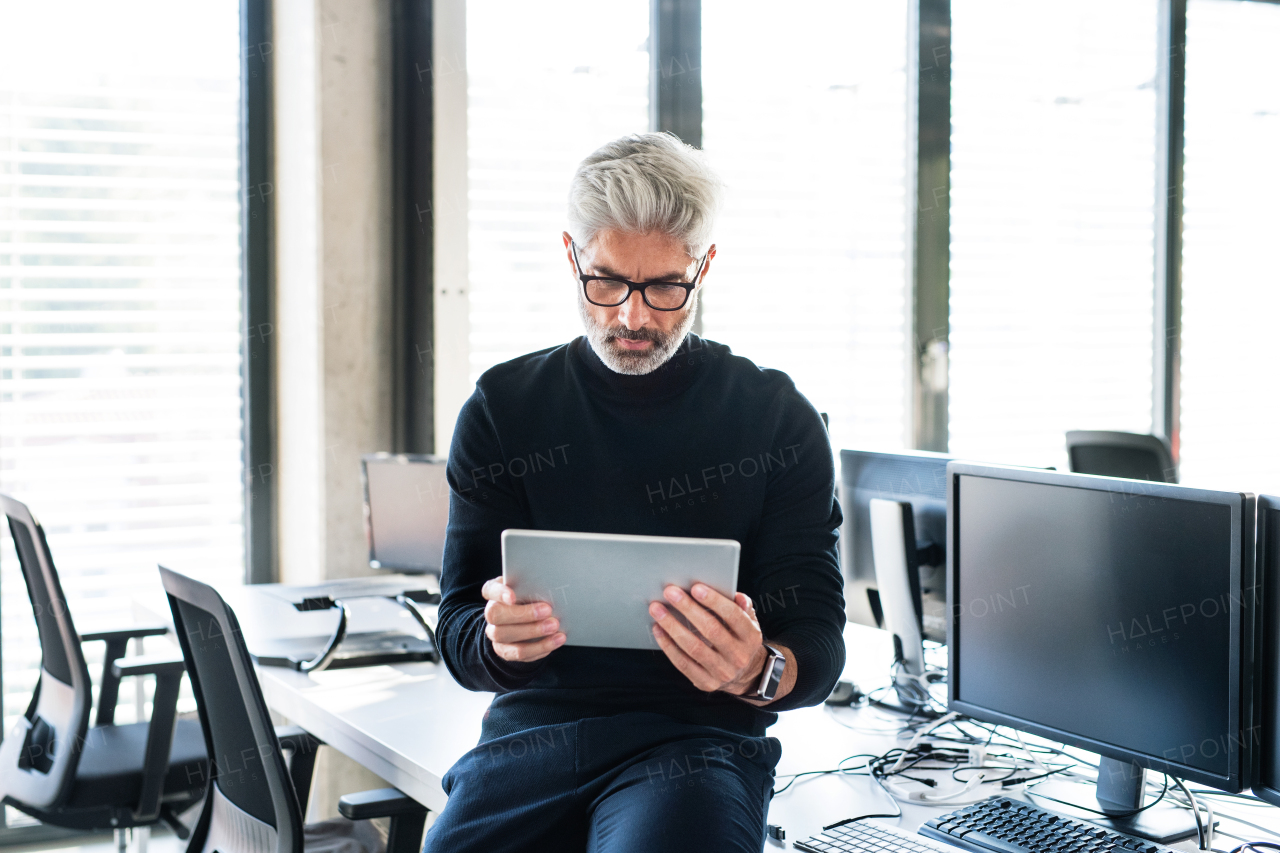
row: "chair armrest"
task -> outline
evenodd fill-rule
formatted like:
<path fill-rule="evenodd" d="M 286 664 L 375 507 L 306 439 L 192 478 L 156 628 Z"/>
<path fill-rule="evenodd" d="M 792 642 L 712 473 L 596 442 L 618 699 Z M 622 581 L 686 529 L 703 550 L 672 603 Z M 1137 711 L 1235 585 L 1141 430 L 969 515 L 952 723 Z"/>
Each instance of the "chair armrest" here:
<path fill-rule="evenodd" d="M 128 642 L 132 639 L 166 635 L 169 629 L 164 626 L 152 625 L 150 626 L 133 626 L 87 633 L 80 636 L 81 643 L 96 641 L 104 641 L 106 645 L 103 662 L 103 669 L 99 684 L 99 695 L 97 712 L 94 724 L 100 726 L 113 724 L 118 698 L 120 677 L 113 673 L 113 663 L 126 654 Z"/>
<path fill-rule="evenodd" d="M 155 675 L 156 682 L 144 756 L 142 786 L 138 802 L 134 810 L 134 818 L 139 821 L 154 821 L 159 818 L 165 777 L 168 771 L 170 754 L 177 718 L 176 705 L 185 664 L 182 658 L 171 655 L 149 655 L 118 659 L 112 664 L 111 671 L 117 679 L 129 676 Z"/>
<path fill-rule="evenodd" d="M 386 853 L 418 853 L 422 848 L 427 809 L 416 801 L 394 788 L 385 788 L 346 795 L 339 799 L 338 809 L 340 814 L 350 820 L 359 820 L 383 817 L 391 817 Z"/>
<path fill-rule="evenodd" d="M 276 726 L 275 731 L 281 750 L 287 753 L 289 775 L 299 804 L 301 814 L 305 819 L 318 747 L 324 743 L 298 725 Z"/>
<path fill-rule="evenodd" d="M 359 820 L 417 814 L 425 814 L 427 809 L 416 801 L 394 788 L 384 788 L 345 795 L 339 799 L 338 808 L 339 814 L 351 820 Z"/>
<path fill-rule="evenodd" d="M 136 656 L 117 659 L 112 665 L 112 674 L 118 678 L 147 675 L 166 676 L 180 676 L 185 670 L 185 662 L 181 656 L 159 654 L 153 655 Z"/>
<path fill-rule="evenodd" d="M 105 630 L 87 633 L 80 635 L 81 642 L 102 641 L 110 642 L 117 639 L 127 640 L 131 639 L 165 635 L 170 632 L 168 627 L 161 625 L 151 626 L 134 626 L 123 628 Z"/>

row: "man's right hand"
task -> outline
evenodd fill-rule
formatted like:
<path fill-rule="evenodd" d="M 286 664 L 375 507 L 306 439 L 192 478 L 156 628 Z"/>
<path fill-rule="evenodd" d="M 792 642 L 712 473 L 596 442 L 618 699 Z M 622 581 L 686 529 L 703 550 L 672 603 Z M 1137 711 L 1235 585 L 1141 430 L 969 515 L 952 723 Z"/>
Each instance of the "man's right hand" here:
<path fill-rule="evenodd" d="M 482 596 L 487 602 L 485 610 L 486 636 L 490 639 L 495 653 L 504 660 L 530 662 L 542 659 L 565 642 L 567 636 L 559 630 L 559 622 L 552 614 L 552 606 L 546 602 L 534 602 L 516 605 L 516 594 L 499 577 L 486 582 L 482 589 Z"/>

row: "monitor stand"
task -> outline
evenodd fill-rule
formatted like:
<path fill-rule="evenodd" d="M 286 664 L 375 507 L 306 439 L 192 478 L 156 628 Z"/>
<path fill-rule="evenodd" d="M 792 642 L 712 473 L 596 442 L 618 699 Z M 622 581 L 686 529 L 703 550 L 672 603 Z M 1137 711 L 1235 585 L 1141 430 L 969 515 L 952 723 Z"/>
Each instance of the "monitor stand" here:
<path fill-rule="evenodd" d="M 887 697 L 871 700 L 871 704 L 876 707 L 897 712 L 912 717 L 923 719 L 936 719 L 943 715 L 929 705 L 921 705 L 906 698 L 894 688 L 896 699 Z"/>
<path fill-rule="evenodd" d="M 1197 835 L 1196 820 L 1190 812 L 1169 802 L 1160 802 L 1134 814 L 1145 802 L 1145 770 L 1131 763 L 1104 757 L 1100 760 L 1097 788 L 1062 780 L 1048 779 L 1027 792 L 1034 798 L 1041 795 L 1081 809 L 1084 813 L 1070 815 L 1119 832 L 1143 838 L 1165 845 Z M 1058 810 L 1058 803 L 1052 801 L 1044 805 L 1051 810 Z M 1097 815 L 1098 811 L 1108 812 L 1107 816 Z"/>

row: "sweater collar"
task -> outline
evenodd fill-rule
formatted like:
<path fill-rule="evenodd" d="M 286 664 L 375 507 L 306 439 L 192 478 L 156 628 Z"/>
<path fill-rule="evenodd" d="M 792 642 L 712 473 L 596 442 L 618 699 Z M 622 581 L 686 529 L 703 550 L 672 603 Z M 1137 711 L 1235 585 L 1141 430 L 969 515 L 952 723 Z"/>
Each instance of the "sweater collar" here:
<path fill-rule="evenodd" d="M 569 344 L 576 364 L 582 368 L 592 387 L 612 398 L 640 401 L 655 401 L 675 396 L 687 390 L 702 371 L 702 359 L 690 359 L 689 355 L 707 346 L 707 342 L 690 332 L 669 360 L 651 373 L 637 376 L 617 373 L 607 366 L 594 351 L 585 335 L 577 338 Z"/>

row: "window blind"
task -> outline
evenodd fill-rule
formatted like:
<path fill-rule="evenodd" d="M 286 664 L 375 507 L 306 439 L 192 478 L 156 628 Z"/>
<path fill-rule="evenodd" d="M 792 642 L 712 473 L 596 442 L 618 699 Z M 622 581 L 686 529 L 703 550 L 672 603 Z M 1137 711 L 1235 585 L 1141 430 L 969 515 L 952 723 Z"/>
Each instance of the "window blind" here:
<path fill-rule="evenodd" d="M 231 0 L 184 4 L 138 2 L 123 6 L 71 0 L 35 4 L 0 3 L 0 350 L 0 489 L 27 504 L 42 522 L 78 629 L 131 622 L 134 597 L 159 592 L 157 562 L 219 585 L 241 582 L 244 569 L 241 438 L 239 122 L 239 4 Z M 0 556 L 0 602 L 3 608 L 4 726 L 25 709 L 41 659 L 31 609 L 8 536 Z M 119 719 L 128 722 L 133 704 L 124 699 Z M 85 648 L 100 660 L 100 643 Z"/>
<path fill-rule="evenodd" d="M 1071 4 L 1011 4 L 994 0 L 973 0 L 953 7 L 953 99 L 951 245 L 950 451 L 986 461 L 1066 466 L 1065 432 L 1074 428 L 1148 432 L 1151 427 L 1157 24 L 1157 3 L 1151 0 L 1117 3 L 1095 0 Z"/>
<path fill-rule="evenodd" d="M 574 281 L 562 244 L 570 179 L 579 162 L 599 146 L 622 135 L 648 130 L 648 0 L 552 0 L 537 4 L 511 0 L 468 0 L 467 4 L 470 356 L 473 381 L 490 366 L 530 352 L 567 342 L 582 333 Z"/>
<path fill-rule="evenodd" d="M 704 145 L 729 189 L 716 237 L 718 253 L 703 299 L 703 332 L 762 366 L 786 371 L 815 406 L 829 414 L 833 447 L 901 447 L 907 443 L 907 273 L 905 252 L 907 4 L 901 0 L 845 2 L 805 0 L 778 14 L 775 5 L 737 0 L 703 0 Z"/>

